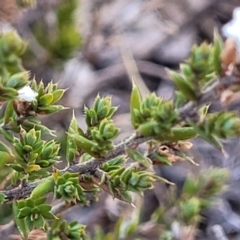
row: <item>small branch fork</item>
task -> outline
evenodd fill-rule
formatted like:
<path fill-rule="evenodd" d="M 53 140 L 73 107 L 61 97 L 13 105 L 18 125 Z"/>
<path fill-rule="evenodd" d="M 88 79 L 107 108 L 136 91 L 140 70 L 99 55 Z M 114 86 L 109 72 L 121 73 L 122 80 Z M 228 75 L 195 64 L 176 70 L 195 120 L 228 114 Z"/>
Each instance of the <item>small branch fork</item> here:
<path fill-rule="evenodd" d="M 240 84 L 240 78 L 235 76 L 226 76 L 217 80 L 212 83 L 207 87 L 199 98 L 198 102 L 189 102 L 184 106 L 176 110 L 178 112 L 180 120 L 184 120 L 192 117 L 196 114 L 196 110 L 205 104 L 210 103 L 215 100 L 219 99 L 221 94 L 219 90 L 223 88 L 226 89 L 233 85 Z M 139 145 L 152 139 L 152 137 L 145 137 L 139 136 L 135 134 L 135 135 L 115 146 L 115 148 L 107 153 L 106 156 L 100 159 L 92 159 L 86 162 L 70 166 L 61 172 L 66 172 L 84 174 L 90 174 L 95 172 L 95 170 L 102 166 L 102 164 L 118 156 L 125 154 L 126 147 L 135 147 Z M 22 199 L 28 197 L 37 185 L 45 179 L 42 179 L 37 181 L 33 182 L 8 190 L 4 190 L 0 191 L 1 193 L 5 194 L 6 198 L 6 202 Z"/>

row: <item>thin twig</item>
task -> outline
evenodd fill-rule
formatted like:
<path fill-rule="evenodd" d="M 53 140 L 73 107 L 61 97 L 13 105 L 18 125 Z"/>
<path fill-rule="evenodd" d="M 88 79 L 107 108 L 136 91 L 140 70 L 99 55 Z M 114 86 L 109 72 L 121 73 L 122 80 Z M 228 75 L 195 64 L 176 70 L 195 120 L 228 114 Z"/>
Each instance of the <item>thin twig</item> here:
<path fill-rule="evenodd" d="M 61 171 L 66 172 L 84 174 L 88 174 L 93 172 L 98 168 L 105 162 L 125 153 L 125 148 L 127 147 L 139 145 L 142 143 L 147 141 L 151 139 L 152 138 L 146 137 L 136 136 L 131 138 L 127 141 L 125 141 L 119 144 L 103 158 L 101 159 L 92 159 L 86 162 L 75 165 L 68 166 L 70 167 Z M 39 181 L 29 183 L 24 186 L 20 186 L 9 190 L 5 190 L 1 191 L 0 192 L 1 193 L 5 194 L 6 198 L 6 202 L 17 200 L 25 198 L 30 195 L 32 191 L 38 184 L 44 180 L 44 179 L 40 180 L 37 180 Z"/>

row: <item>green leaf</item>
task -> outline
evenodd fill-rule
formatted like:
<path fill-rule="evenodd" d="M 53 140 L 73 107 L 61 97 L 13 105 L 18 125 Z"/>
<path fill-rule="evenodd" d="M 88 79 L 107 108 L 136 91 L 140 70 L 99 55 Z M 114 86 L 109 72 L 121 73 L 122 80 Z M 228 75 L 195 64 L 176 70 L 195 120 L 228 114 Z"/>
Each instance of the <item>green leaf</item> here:
<path fill-rule="evenodd" d="M 46 202 L 47 198 L 45 197 L 40 197 L 42 198 L 38 198 L 35 200 L 34 201 L 35 206 L 37 206 L 41 205 Z M 33 199 L 35 198 L 30 197 Z M 31 195 L 32 197 L 32 194 Z"/>
<path fill-rule="evenodd" d="M 40 197 L 44 196 L 46 194 L 54 191 L 55 182 L 54 181 L 53 176 L 49 176 L 36 186 L 32 192 L 30 196 L 31 199 L 38 199 Z"/>
<path fill-rule="evenodd" d="M 29 165 L 31 166 L 27 166 L 25 169 L 26 172 L 29 173 L 36 171 L 38 171 L 42 168 L 38 165 Z"/>
<path fill-rule="evenodd" d="M 172 79 L 177 87 L 189 100 L 193 101 L 197 101 L 197 96 L 190 84 L 182 77 L 177 73 L 173 71 L 169 70 L 168 69 L 168 73 L 169 75 Z"/>
<path fill-rule="evenodd" d="M 140 110 L 141 103 L 142 101 L 142 97 L 139 89 L 135 83 L 134 84 L 134 79 L 132 82 L 132 90 L 130 100 L 130 108 L 131 120 L 132 126 L 136 129 L 138 126 L 138 124 L 136 120 L 136 116 L 135 112 L 137 112 L 133 109 Z"/>
<path fill-rule="evenodd" d="M 31 231 L 32 231 L 34 227 L 34 221 L 31 220 L 31 216 L 27 216 L 29 217 L 26 217 L 25 221 L 26 225 L 30 232 Z"/>
<path fill-rule="evenodd" d="M 29 207 L 23 207 L 25 208 L 21 208 L 19 211 L 18 217 L 21 219 L 27 217 L 25 216 L 29 216 L 31 213 L 31 208 Z"/>
<path fill-rule="evenodd" d="M 6 198 L 5 194 L 1 193 L 0 194 L 0 204 L 4 202 L 5 200 L 5 196 Z"/>
<path fill-rule="evenodd" d="M 163 135 L 160 139 L 166 142 L 176 142 L 178 141 L 191 139 L 197 136 L 197 134 L 194 128 L 192 127 L 175 127 L 171 129 L 171 131 L 170 135 Z"/>
<path fill-rule="evenodd" d="M 53 104 L 59 101 L 62 97 L 66 90 L 60 89 L 57 90 L 52 93 L 53 95 L 53 99 L 52 104 Z"/>
<path fill-rule="evenodd" d="M 37 112 L 38 114 L 43 115 L 49 114 L 56 113 L 62 110 L 68 109 L 68 108 L 61 105 L 51 105 L 47 106 L 44 106 L 38 107 Z"/>
<path fill-rule="evenodd" d="M 39 104 L 44 106 L 52 104 L 53 100 L 53 94 L 52 93 L 48 93 L 46 94 L 45 94 L 39 98 Z"/>
<path fill-rule="evenodd" d="M 4 136 L 6 140 L 12 143 L 14 139 L 14 136 L 8 131 L 0 127 L 0 133 Z"/>
<path fill-rule="evenodd" d="M 135 161 L 141 164 L 145 167 L 148 168 L 152 166 L 152 164 L 151 160 L 142 154 L 139 150 L 130 148 L 127 148 L 126 153 L 127 151 L 128 156 Z"/>
<path fill-rule="evenodd" d="M 17 205 L 19 209 L 20 209 L 26 206 L 26 201 L 25 200 L 21 200 L 17 202 Z"/>
<path fill-rule="evenodd" d="M 8 154 L 9 153 L 4 152 L 0 152 L 0 160 L 1 158 L 0 165 L 0 170 L 6 167 L 6 165 L 10 164 L 12 162 L 16 159 L 16 156 Z"/>
<path fill-rule="evenodd" d="M 42 204 L 38 206 L 38 208 L 41 214 L 45 213 L 50 211 L 52 207 L 48 204 Z M 36 200 L 35 203 L 36 205 Z"/>
<path fill-rule="evenodd" d="M 9 101 L 8 102 L 5 110 L 4 117 L 4 125 L 6 125 L 11 122 L 15 113 L 14 111 L 13 104 L 13 100 Z"/>
<path fill-rule="evenodd" d="M 57 219 L 57 217 L 53 214 L 50 212 L 42 212 L 41 214 L 44 218 L 45 219 L 52 220 L 53 219 Z"/>
<path fill-rule="evenodd" d="M 5 86 L 12 88 L 18 89 L 22 88 L 26 85 L 27 85 L 29 77 L 29 73 L 28 71 L 24 71 L 24 72 L 17 73 L 11 76 L 7 82 L 7 85 Z"/>
<path fill-rule="evenodd" d="M 31 199 L 29 197 L 26 201 L 26 206 L 31 207 L 29 208 L 34 208 L 35 206 L 34 201 Z"/>
<path fill-rule="evenodd" d="M 10 148 L 2 142 L 0 142 L 0 152 L 9 153 L 7 154 L 13 155 L 13 154 Z"/>
<path fill-rule="evenodd" d="M 146 122 L 140 125 L 139 126 L 137 130 L 137 131 L 141 136 L 150 137 L 150 136 L 154 137 L 158 135 L 161 136 L 162 130 L 161 132 L 160 124 L 158 122 L 154 121 L 148 121 L 150 122 Z"/>
<path fill-rule="evenodd" d="M 1 93 L 1 97 L 5 97 L 6 100 L 10 100 L 11 98 L 11 100 L 15 99 L 16 96 L 17 98 L 18 94 L 17 90 L 16 90 L 13 88 L 7 87 L 3 87 Z"/>
<path fill-rule="evenodd" d="M 154 153 L 154 158 L 156 158 L 159 162 L 161 164 L 165 164 L 169 166 L 173 165 L 172 164 L 170 160 L 169 162 L 169 159 L 165 156 L 163 156 L 157 153 Z"/>
<path fill-rule="evenodd" d="M 45 221 L 42 215 L 38 215 L 40 216 L 32 223 L 34 223 L 34 227 L 36 228 L 40 228 L 40 229 L 44 227 L 45 223 Z"/>
<path fill-rule="evenodd" d="M 94 157 L 98 157 L 98 154 L 93 152 L 92 149 L 93 147 L 97 148 L 98 147 L 97 143 L 94 142 L 80 135 L 76 134 L 68 134 L 68 136 L 72 138 L 75 142 L 78 148 L 82 149 L 84 151 Z"/>
<path fill-rule="evenodd" d="M 214 31 L 214 36 L 213 51 L 212 56 L 213 54 L 212 58 L 213 56 L 213 62 L 214 70 L 219 76 L 222 72 L 222 65 L 220 57 L 221 51 L 222 53 L 223 44 L 222 40 L 216 29 Z"/>
<path fill-rule="evenodd" d="M 25 240 L 29 239 L 28 238 L 29 231 L 26 224 L 25 219 L 20 219 L 17 217 L 19 213 L 19 210 L 17 205 L 15 201 L 14 201 L 12 205 L 13 207 L 14 220 L 19 231 L 21 235 L 24 239 Z"/>
<path fill-rule="evenodd" d="M 200 199 L 199 199 L 196 197 L 192 197 L 185 202 L 181 202 L 180 205 L 180 210 L 183 216 L 183 218 L 184 222 L 188 225 L 190 225 L 194 223 L 195 218 L 199 216 L 200 209 Z"/>
<path fill-rule="evenodd" d="M 18 172 L 24 172 L 24 168 L 19 164 L 10 164 L 7 166 L 9 166 L 13 169 Z"/>

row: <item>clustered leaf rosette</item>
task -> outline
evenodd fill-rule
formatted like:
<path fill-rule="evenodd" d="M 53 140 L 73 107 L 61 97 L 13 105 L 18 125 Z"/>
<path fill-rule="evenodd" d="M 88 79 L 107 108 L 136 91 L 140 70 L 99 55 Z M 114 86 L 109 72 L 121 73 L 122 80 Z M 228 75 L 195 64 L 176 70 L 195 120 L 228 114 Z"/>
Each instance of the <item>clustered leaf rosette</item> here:
<path fill-rule="evenodd" d="M 185 182 L 183 188 L 182 193 L 179 200 L 179 206 L 180 210 L 178 216 L 184 223 L 188 225 L 195 224 L 199 222 L 200 216 L 200 212 L 208 207 L 213 201 L 213 197 L 223 189 L 225 183 L 228 176 L 228 173 L 226 169 L 215 169 L 211 168 L 204 172 L 199 177 L 193 176 L 188 177 Z"/>
<path fill-rule="evenodd" d="M 51 225 L 51 229 L 48 232 L 48 238 L 50 239 L 54 239 L 58 237 L 66 239 L 77 240 L 83 240 L 86 235 L 85 234 L 85 229 L 86 227 L 84 225 L 80 224 L 76 221 L 75 221 L 68 223 L 64 220 L 60 219 L 57 219 L 53 221 Z"/>
<path fill-rule="evenodd" d="M 177 194 L 177 189 L 171 189 L 170 193 L 171 197 L 168 202 L 158 208 L 152 215 L 152 224 L 160 225 L 163 226 L 160 231 L 161 237 L 167 237 L 174 238 L 172 231 L 173 225 L 178 224 L 180 228 L 189 227 L 195 228 L 199 223 L 202 219 L 201 213 L 208 207 L 215 203 L 216 198 L 216 194 L 220 192 L 225 188 L 225 184 L 228 177 L 228 172 L 226 169 L 210 168 L 211 169 L 204 170 L 204 172 L 198 175 L 188 175 L 184 183 L 181 195 Z"/>
<path fill-rule="evenodd" d="M 42 81 L 38 86 L 35 80 L 33 80 L 34 90 L 28 85 L 25 86 L 18 91 L 18 96 L 13 100 L 8 101 L 6 105 L 6 109 L 3 117 L 0 121 L 1 124 L 0 131 L 8 141 L 12 142 L 12 134 L 7 131 L 6 129 L 12 130 L 14 132 L 19 133 L 20 129 L 20 124 L 27 131 L 33 128 L 40 131 L 44 134 L 55 136 L 53 131 L 42 125 L 40 120 L 35 116 L 38 114 L 49 114 L 57 112 L 65 108 L 60 105 L 51 105 L 53 104 L 61 99 L 63 95 L 65 90 L 61 89 L 58 89 L 56 84 L 50 83 L 45 89 Z"/>
<path fill-rule="evenodd" d="M 84 194 L 84 189 L 80 186 L 79 181 L 79 176 L 78 174 L 70 173 L 64 173 L 62 176 L 60 172 L 56 172 L 55 174 L 54 172 L 55 187 L 54 194 L 55 192 L 55 197 L 58 199 L 63 199 L 68 202 L 76 202 L 80 203 L 87 204 L 87 201 Z"/>
<path fill-rule="evenodd" d="M 17 202 L 18 214 L 16 217 L 19 219 L 24 219 L 26 225 L 29 231 L 30 231 L 35 228 L 46 228 L 46 225 L 45 220 L 51 220 L 56 218 L 51 212 L 51 206 L 47 204 L 45 204 L 46 200 L 46 198 L 39 198 L 34 200 L 30 199 L 25 200 L 21 200 Z"/>
<path fill-rule="evenodd" d="M 206 141 L 213 145 L 217 148 L 223 151 L 224 151 L 221 143 L 218 138 L 225 139 L 229 137 L 234 137 L 239 136 L 240 132 L 240 120 L 237 112 L 230 112 L 220 111 L 222 112 L 213 113 L 203 116 L 202 117 L 200 122 L 195 124 L 192 120 L 190 123 L 193 127 L 196 133 L 202 138 Z"/>
<path fill-rule="evenodd" d="M 41 81 L 38 85 L 35 79 L 31 82 L 31 87 L 34 91 L 38 93 L 38 97 L 37 95 L 36 99 L 37 100 L 32 102 L 31 110 L 32 110 L 37 114 L 43 115 L 55 113 L 66 108 L 61 105 L 53 105 L 61 99 L 65 91 L 66 90 L 60 89 L 58 88 L 58 84 L 52 82 L 52 81 L 48 83 L 49 84 L 45 87 L 43 82 Z"/>
<path fill-rule="evenodd" d="M 21 61 L 19 57 L 22 55 L 26 48 L 26 44 L 19 36 L 16 32 L 12 31 L 13 32 L 0 33 L 0 104 L 6 101 L 12 100 L 18 98 L 18 90 L 19 90 L 29 83 L 28 78 L 29 80 L 29 72 L 25 71 L 22 65 Z"/>
<path fill-rule="evenodd" d="M 161 141 L 177 141 L 186 139 L 189 135 L 192 129 L 184 127 L 178 126 L 179 122 L 178 118 L 179 118 L 177 111 L 175 109 L 183 105 L 188 101 L 197 101 L 199 95 L 206 85 L 217 76 L 221 74 L 221 63 L 220 56 L 222 48 L 222 40 L 216 32 L 213 45 L 205 43 L 199 46 L 194 46 L 190 55 L 190 57 L 185 64 L 180 65 L 180 73 L 173 71 L 169 71 L 170 76 L 179 90 L 176 93 L 176 97 L 175 101 L 168 101 L 156 96 L 155 94 L 152 94 L 143 99 L 139 90 L 134 81 L 131 95 L 130 104 L 131 121 L 138 134 L 142 136 L 151 136 L 156 138 Z M 193 131 L 190 135 L 194 135 Z"/>
<path fill-rule="evenodd" d="M 68 131 L 67 152 L 67 157 L 68 161 L 72 161 L 77 151 L 79 156 L 85 153 L 97 158 L 105 156 L 108 151 L 112 150 L 114 146 L 113 141 L 119 133 L 119 129 L 115 127 L 111 118 L 117 108 L 112 106 L 111 101 L 111 97 L 100 98 L 100 96 L 97 96 L 94 103 L 92 108 L 84 107 L 85 116 L 85 120 L 88 128 L 85 134 L 78 126 L 77 122 L 74 116 L 73 117 Z"/>
<path fill-rule="evenodd" d="M 169 75 L 174 82 L 179 91 L 176 92 L 175 106 L 176 108 L 180 107 L 188 101 L 197 101 L 198 97 L 201 93 L 204 88 L 209 82 L 213 80 L 222 73 L 222 69 L 220 55 L 222 51 L 223 45 L 222 41 L 219 35 L 215 32 L 214 36 L 214 40 L 213 44 L 202 43 L 200 46 L 195 45 L 192 49 L 189 59 L 184 64 L 180 64 L 180 72 L 169 71 Z"/>
<path fill-rule="evenodd" d="M 141 194 L 147 189 L 153 188 L 153 183 L 158 180 L 170 183 L 168 181 L 157 176 L 153 172 L 147 171 L 141 171 L 136 164 L 132 164 L 128 166 L 123 166 L 119 164 L 125 162 L 124 157 L 118 157 L 106 163 L 105 162 L 101 168 L 103 173 L 101 181 L 99 184 L 101 186 L 102 183 L 106 183 L 108 186 L 108 190 L 112 196 L 127 202 L 132 202 L 131 195 L 130 197 L 130 192 L 135 192 Z M 145 164 L 145 159 L 144 162 Z"/>
<path fill-rule="evenodd" d="M 10 32 L 4 33 L 0 33 L 0 75 L 3 79 L 4 78 L 11 76 L 14 74 L 24 71 L 21 61 L 19 57 L 23 54 L 25 50 L 27 45 L 14 30 Z"/>
<path fill-rule="evenodd" d="M 177 126 L 178 115 L 174 108 L 172 101 L 168 101 L 156 96 L 154 93 L 148 96 L 142 100 L 141 94 L 139 88 L 133 83 L 132 93 L 131 94 L 130 107 L 131 119 L 132 125 L 136 131 L 138 135 L 146 137 L 155 137 L 158 141 L 169 142 L 176 142 L 182 140 L 186 140 L 195 137 L 196 133 L 192 127 L 185 127 Z"/>
<path fill-rule="evenodd" d="M 13 144 L 14 148 L 16 152 L 16 157 L 15 162 L 8 165 L 17 172 L 28 176 L 28 179 L 31 180 L 37 177 L 42 177 L 50 174 L 43 169 L 49 167 L 56 163 L 56 161 L 60 158 L 58 155 L 60 145 L 53 140 L 45 141 L 41 139 L 41 131 L 36 131 L 35 129 L 31 129 L 28 133 L 22 127 L 20 134 L 20 138 L 14 137 Z"/>

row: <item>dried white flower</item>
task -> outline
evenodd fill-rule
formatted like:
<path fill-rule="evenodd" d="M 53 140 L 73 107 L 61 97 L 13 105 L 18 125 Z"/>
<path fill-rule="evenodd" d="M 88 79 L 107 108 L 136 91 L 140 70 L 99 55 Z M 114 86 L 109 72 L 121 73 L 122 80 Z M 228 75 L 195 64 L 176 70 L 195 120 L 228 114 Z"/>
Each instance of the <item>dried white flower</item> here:
<path fill-rule="evenodd" d="M 233 17 L 232 21 L 229 22 L 223 26 L 222 31 L 225 36 L 228 37 L 234 38 L 237 41 L 239 49 L 240 49 L 240 7 L 236 8 L 235 8 L 233 12 Z"/>
<path fill-rule="evenodd" d="M 20 99 L 30 102 L 34 101 L 38 95 L 38 93 L 33 90 L 32 90 L 30 86 L 25 86 L 19 90 L 18 91 L 18 95 L 19 99 Z"/>

